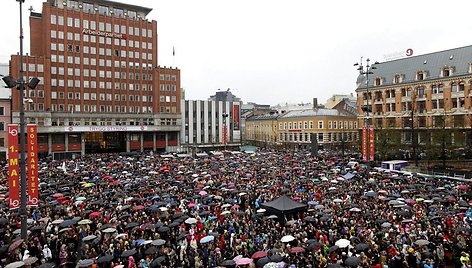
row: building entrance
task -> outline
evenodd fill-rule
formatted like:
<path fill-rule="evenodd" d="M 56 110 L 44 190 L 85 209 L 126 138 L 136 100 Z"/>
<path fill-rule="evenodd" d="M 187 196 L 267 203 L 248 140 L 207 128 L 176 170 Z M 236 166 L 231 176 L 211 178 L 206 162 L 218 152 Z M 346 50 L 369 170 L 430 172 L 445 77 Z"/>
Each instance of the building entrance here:
<path fill-rule="evenodd" d="M 121 152 L 126 151 L 126 133 L 120 132 L 86 132 L 85 135 L 85 153 L 94 153 L 115 152 Z"/>

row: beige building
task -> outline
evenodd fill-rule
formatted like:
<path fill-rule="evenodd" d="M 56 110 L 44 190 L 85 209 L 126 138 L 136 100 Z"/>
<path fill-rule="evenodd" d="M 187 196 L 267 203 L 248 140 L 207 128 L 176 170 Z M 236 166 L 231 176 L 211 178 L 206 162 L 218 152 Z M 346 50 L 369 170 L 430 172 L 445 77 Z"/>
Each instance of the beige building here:
<path fill-rule="evenodd" d="M 319 145 L 325 148 L 340 148 L 344 142 L 350 148 L 358 143 L 358 124 L 356 116 L 333 109 L 317 108 L 319 109 L 310 109 L 290 111 L 280 115 L 276 114 L 259 116 L 255 116 L 247 119 L 246 123 L 247 141 L 251 141 L 256 144 L 276 145 L 295 148 L 308 148 L 311 144 L 313 138 L 316 138 Z"/>
<path fill-rule="evenodd" d="M 357 92 L 358 100 L 358 114 L 359 126 L 363 126 L 367 116 L 372 119 L 371 123 L 375 126 L 377 150 L 376 154 L 384 155 L 393 149 L 403 149 L 412 150 L 413 145 L 418 147 L 418 152 L 423 151 L 431 158 L 445 152 L 445 148 L 454 149 L 469 147 L 472 143 L 472 118 L 471 114 L 472 78 L 472 46 L 468 46 L 381 63 L 374 64 L 375 68 L 369 76 L 368 87 L 365 75 L 359 75 Z M 369 115 L 363 111 L 368 107 Z"/>

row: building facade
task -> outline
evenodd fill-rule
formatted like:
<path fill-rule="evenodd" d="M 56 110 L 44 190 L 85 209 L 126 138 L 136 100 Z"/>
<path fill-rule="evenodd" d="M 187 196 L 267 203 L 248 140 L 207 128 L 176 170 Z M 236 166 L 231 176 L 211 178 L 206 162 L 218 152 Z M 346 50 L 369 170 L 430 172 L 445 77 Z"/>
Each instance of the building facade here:
<path fill-rule="evenodd" d="M 358 125 L 356 116 L 338 110 L 332 109 L 317 108 L 317 109 L 294 110 L 281 114 L 274 114 L 254 116 L 246 119 L 246 134 L 247 140 L 260 145 L 275 145 L 294 148 L 309 148 L 312 142 L 312 137 L 316 138 L 318 145 L 326 149 L 341 149 L 342 146 L 346 146 L 346 149 L 352 149 L 358 142 Z"/>
<path fill-rule="evenodd" d="M 241 144 L 241 139 L 240 112 L 241 102 L 219 101 L 184 100 L 181 107 L 182 115 L 181 143 L 184 150 L 193 152 L 225 149 L 237 149 Z"/>
<path fill-rule="evenodd" d="M 126 151 L 140 150 L 175 151 L 179 146 L 181 94 L 179 69 L 158 66 L 157 22 L 146 18 L 151 9 L 134 5 L 105 0 L 82 1 L 62 0 L 49 0 L 43 3 L 42 13 L 31 12 L 30 16 L 31 54 L 24 56 L 23 68 L 27 79 L 38 77 L 41 81 L 36 89 L 26 88 L 26 95 L 31 101 L 27 103 L 25 116 L 27 123 L 38 123 L 38 146 L 40 154 L 83 154 L 91 152 Z M 16 77 L 20 70 L 18 55 L 13 55 L 10 63 L 12 76 Z M 19 122 L 20 102 L 13 101 L 13 122 Z M 17 91 L 13 91 L 13 99 L 18 101 L 20 97 Z"/>
<path fill-rule="evenodd" d="M 443 157 L 453 151 L 471 147 L 472 143 L 472 46 L 463 47 L 376 64 L 366 85 L 366 76 L 359 76 L 357 89 L 358 103 L 359 125 L 363 126 L 367 118 L 375 128 L 376 138 L 376 158 L 388 158 L 388 152 L 401 150 L 416 151 L 424 157 L 433 159 Z"/>

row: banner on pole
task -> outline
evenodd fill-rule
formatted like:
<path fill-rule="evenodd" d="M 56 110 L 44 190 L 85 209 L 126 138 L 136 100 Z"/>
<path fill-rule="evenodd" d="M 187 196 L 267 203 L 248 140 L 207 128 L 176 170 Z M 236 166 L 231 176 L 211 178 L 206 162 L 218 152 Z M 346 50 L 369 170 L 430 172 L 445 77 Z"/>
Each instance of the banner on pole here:
<path fill-rule="evenodd" d="M 227 127 L 225 124 L 223 127 L 222 140 L 224 145 L 227 145 L 228 141 L 228 138 Z"/>
<path fill-rule="evenodd" d="M 37 125 L 33 124 L 27 124 L 27 146 L 28 162 L 27 160 L 28 166 L 28 206 L 38 206 L 39 195 L 39 191 L 38 187 L 39 183 L 38 178 L 38 158 L 37 151 L 38 153 L 37 138 Z"/>
<path fill-rule="evenodd" d="M 19 174 L 20 174 L 19 167 L 19 150 L 18 137 L 19 133 L 17 124 L 9 124 L 8 127 L 8 173 L 9 195 L 9 209 L 15 209 L 20 207 L 20 197 L 19 190 L 20 185 Z"/>
<path fill-rule="evenodd" d="M 362 154 L 363 160 L 367 161 L 367 130 L 366 126 L 363 126 L 362 131 Z"/>
<path fill-rule="evenodd" d="M 369 127 L 369 155 L 370 161 L 374 161 L 375 155 L 375 137 L 374 126 L 372 125 L 370 126 Z"/>

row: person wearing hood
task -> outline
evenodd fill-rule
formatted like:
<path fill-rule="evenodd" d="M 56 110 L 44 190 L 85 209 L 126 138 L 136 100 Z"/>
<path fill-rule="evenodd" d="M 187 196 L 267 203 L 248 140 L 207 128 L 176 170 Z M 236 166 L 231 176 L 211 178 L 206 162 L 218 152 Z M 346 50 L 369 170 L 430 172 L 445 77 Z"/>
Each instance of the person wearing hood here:
<path fill-rule="evenodd" d="M 42 254 L 43 252 L 43 256 L 46 261 L 47 262 L 51 260 L 52 258 L 52 253 L 50 249 L 46 243 L 43 247 Z"/>

